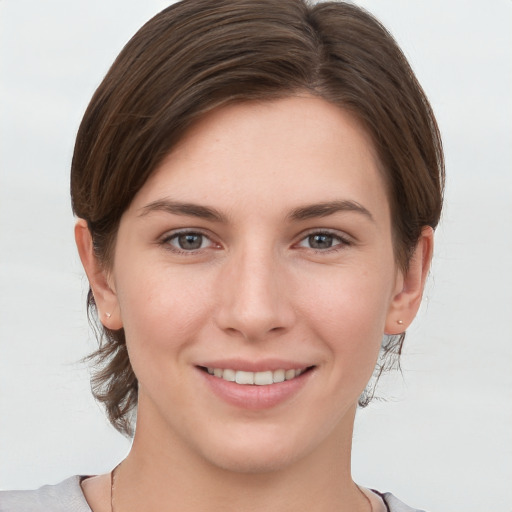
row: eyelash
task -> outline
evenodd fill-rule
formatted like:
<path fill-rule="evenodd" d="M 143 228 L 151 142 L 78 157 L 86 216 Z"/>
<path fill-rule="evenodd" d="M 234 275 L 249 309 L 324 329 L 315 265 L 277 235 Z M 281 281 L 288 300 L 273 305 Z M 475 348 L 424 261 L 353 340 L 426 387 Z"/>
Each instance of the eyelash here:
<path fill-rule="evenodd" d="M 347 247 L 352 245 L 354 243 L 349 238 L 338 233 L 328 230 L 313 230 L 303 236 L 296 245 L 303 248 L 312 250 L 316 253 L 322 254 L 340 251 Z M 301 244 L 316 236 L 323 236 L 332 237 L 334 245 L 330 247 L 321 249 L 310 247 L 305 247 Z"/>
<path fill-rule="evenodd" d="M 208 235 L 200 231 L 196 230 L 181 230 L 183 231 L 174 232 L 163 237 L 161 241 L 161 245 L 166 246 L 167 249 L 179 254 L 187 255 L 188 256 L 197 254 L 215 244 Z M 182 236 L 195 236 L 202 237 L 201 243 L 201 247 L 194 249 L 187 250 L 174 245 L 172 243 L 173 240 L 178 240 Z M 210 243 L 208 247 L 204 247 L 202 246 L 205 240 L 208 240 Z"/>
<path fill-rule="evenodd" d="M 169 234 L 160 241 L 166 248 L 178 254 L 182 254 L 188 256 L 198 254 L 204 250 L 216 245 L 208 235 L 200 231 L 187 229 Z M 314 230 L 307 233 L 301 237 L 298 243 L 294 244 L 297 247 L 316 252 L 314 253 L 322 254 L 336 252 L 342 250 L 348 246 L 352 246 L 352 241 L 347 237 L 343 236 L 338 233 L 327 230 Z M 181 236 L 194 236 L 201 237 L 201 242 L 200 247 L 187 250 L 173 244 L 172 241 L 178 241 Z M 322 236 L 331 237 L 334 245 L 325 248 L 304 247 L 303 243 L 311 242 L 311 238 L 316 236 Z M 205 240 L 210 242 L 208 246 L 203 247 Z"/>

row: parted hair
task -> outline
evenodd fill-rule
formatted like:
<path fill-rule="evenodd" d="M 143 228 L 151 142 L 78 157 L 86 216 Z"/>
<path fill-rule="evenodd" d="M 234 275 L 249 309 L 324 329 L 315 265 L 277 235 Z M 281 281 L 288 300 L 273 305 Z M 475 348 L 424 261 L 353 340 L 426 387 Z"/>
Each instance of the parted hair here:
<path fill-rule="evenodd" d="M 145 24 L 124 47 L 92 97 L 78 131 L 71 167 L 71 194 L 74 213 L 88 223 L 96 256 L 107 271 L 111 265 L 120 218 L 142 186 L 191 125 L 211 110 L 234 102 L 267 101 L 304 93 L 320 97 L 352 113 L 367 131 L 375 145 L 384 177 L 391 209 L 395 257 L 398 265 L 405 270 L 424 226 L 437 227 L 441 212 L 444 178 L 444 166 L 441 139 L 431 107 L 407 60 L 389 32 L 368 12 L 352 4 L 341 2 L 310 3 L 306 0 L 184 0 L 168 7 Z M 120 431 L 132 435 L 131 414 L 137 406 L 138 383 L 131 367 L 123 328 L 115 332 L 104 327 L 98 319 L 93 294 L 89 289 L 88 300 L 89 319 L 96 325 L 100 348 L 90 356 L 95 363 L 92 378 L 93 394 L 104 405 L 111 423 Z M 396 360 L 402 349 L 404 335 L 384 339 L 382 354 Z M 365 405 L 371 398 L 371 392 L 361 396 L 360 404 Z"/>

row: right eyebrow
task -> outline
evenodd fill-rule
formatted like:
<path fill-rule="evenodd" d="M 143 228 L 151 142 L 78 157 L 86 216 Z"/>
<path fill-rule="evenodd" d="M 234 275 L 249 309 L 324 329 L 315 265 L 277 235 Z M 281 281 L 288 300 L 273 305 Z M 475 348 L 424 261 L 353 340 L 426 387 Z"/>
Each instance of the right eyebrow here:
<path fill-rule="evenodd" d="M 213 208 L 192 203 L 182 202 L 166 199 L 161 199 L 152 202 L 141 208 L 141 212 L 138 216 L 144 216 L 157 211 L 161 211 L 176 215 L 180 215 L 200 218 L 217 222 L 226 223 L 228 219 L 220 212 Z"/>

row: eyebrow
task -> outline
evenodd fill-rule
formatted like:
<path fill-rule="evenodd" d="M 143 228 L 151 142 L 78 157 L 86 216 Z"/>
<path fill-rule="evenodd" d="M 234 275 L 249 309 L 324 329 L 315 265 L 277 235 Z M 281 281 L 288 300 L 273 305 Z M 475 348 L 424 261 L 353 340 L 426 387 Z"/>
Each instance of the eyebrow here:
<path fill-rule="evenodd" d="M 141 212 L 138 216 L 144 216 L 157 211 L 163 211 L 171 214 L 195 217 L 222 223 L 227 223 L 227 217 L 216 209 L 192 203 L 183 202 L 167 199 L 161 199 L 152 202 L 141 208 Z M 287 217 L 291 221 L 306 220 L 318 217 L 325 217 L 340 212 L 355 212 L 363 215 L 374 221 L 373 217 L 367 209 L 355 201 L 345 200 L 323 202 L 296 208 Z"/>
<path fill-rule="evenodd" d="M 354 201 L 348 200 L 335 200 L 337 201 L 332 201 L 305 206 L 294 209 L 287 217 L 291 220 L 305 220 L 318 217 L 325 217 L 340 212 L 355 212 L 364 215 L 374 222 L 374 219 L 370 211 L 360 204 Z"/>
<path fill-rule="evenodd" d="M 139 216 L 144 216 L 157 211 L 163 211 L 171 214 L 195 217 L 213 221 L 227 223 L 227 218 L 217 210 L 213 208 L 190 203 L 182 202 L 166 199 L 160 199 L 152 202 L 142 208 Z"/>

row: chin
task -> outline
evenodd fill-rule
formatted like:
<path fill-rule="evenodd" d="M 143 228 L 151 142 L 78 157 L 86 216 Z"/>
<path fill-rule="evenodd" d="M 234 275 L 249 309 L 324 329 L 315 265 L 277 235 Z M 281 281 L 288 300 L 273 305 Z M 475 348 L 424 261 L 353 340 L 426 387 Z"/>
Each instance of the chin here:
<path fill-rule="evenodd" d="M 284 470 L 305 457 L 313 450 L 314 440 L 301 438 L 301 436 L 295 436 L 288 430 L 284 433 L 281 428 L 276 431 L 272 429 L 267 430 L 261 426 L 258 432 L 251 429 L 222 437 L 217 439 L 202 450 L 202 455 L 210 464 L 226 471 L 243 474 L 264 474 Z M 211 437 L 209 441 L 214 441 Z"/>
<path fill-rule="evenodd" d="M 251 451 L 245 450 L 231 449 L 223 450 L 221 453 L 208 457 L 211 464 L 225 471 L 241 474 L 263 474 L 281 471 L 292 465 L 299 457 L 297 453 L 291 452 L 287 453 L 283 450 L 277 450 L 273 448 L 252 447 Z"/>

